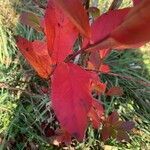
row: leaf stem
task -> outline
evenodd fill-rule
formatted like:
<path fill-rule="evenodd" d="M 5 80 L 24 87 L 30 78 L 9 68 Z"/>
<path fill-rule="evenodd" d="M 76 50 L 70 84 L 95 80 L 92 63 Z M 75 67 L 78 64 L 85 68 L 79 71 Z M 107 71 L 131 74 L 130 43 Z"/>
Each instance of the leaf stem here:
<path fill-rule="evenodd" d="M 76 57 L 78 55 L 87 51 L 95 50 L 99 50 L 98 49 L 101 43 L 109 37 L 109 35 L 108 35 L 99 41 L 93 44 L 89 44 L 84 48 L 81 49 L 76 52 L 75 51 L 72 55 L 68 55 L 70 56 L 66 58 L 65 61 L 66 63 L 70 61 Z"/>
<path fill-rule="evenodd" d="M 93 45 L 90 45 L 86 47 L 79 50 L 68 57 L 66 58 L 65 62 L 68 62 L 75 58 L 76 56 L 80 54 L 85 52 L 87 50 L 93 47 Z"/>
<path fill-rule="evenodd" d="M 109 9 L 110 10 L 118 9 L 120 6 L 123 0 L 113 0 L 113 1 Z"/>

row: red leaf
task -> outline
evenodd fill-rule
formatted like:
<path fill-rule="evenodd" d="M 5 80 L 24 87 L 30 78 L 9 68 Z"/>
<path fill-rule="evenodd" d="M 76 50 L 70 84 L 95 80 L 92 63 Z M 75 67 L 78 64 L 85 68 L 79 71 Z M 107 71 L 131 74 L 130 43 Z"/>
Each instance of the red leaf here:
<path fill-rule="evenodd" d="M 127 122 L 123 122 L 120 126 L 119 128 L 122 130 L 129 131 L 133 128 L 134 128 L 135 125 L 133 121 L 125 121 Z"/>
<path fill-rule="evenodd" d="M 96 112 L 92 106 L 88 114 L 88 116 L 90 119 L 92 126 L 96 129 L 98 129 L 100 125 L 100 120 Z"/>
<path fill-rule="evenodd" d="M 123 131 L 118 131 L 117 136 L 116 135 L 117 140 L 121 142 L 123 140 L 127 141 L 128 143 L 130 140 L 130 139 L 127 133 Z"/>
<path fill-rule="evenodd" d="M 112 129 L 107 127 L 108 126 L 104 126 L 102 130 L 102 134 L 101 132 L 103 141 L 105 141 L 109 139 L 111 137 Z"/>
<path fill-rule="evenodd" d="M 149 9 L 150 11 L 150 5 L 149 0 L 144 0 L 139 3 L 139 4 L 132 8 L 128 15 L 127 16 L 124 20 L 124 21 L 119 27 L 114 30 L 108 38 L 102 42 L 98 44 L 94 47 L 96 49 L 102 49 L 113 48 L 117 49 L 132 48 L 136 48 L 141 46 L 150 41 L 150 30 L 149 26 L 150 18 Z M 92 49 L 93 51 L 93 47 Z"/>
<path fill-rule="evenodd" d="M 88 67 L 89 69 L 98 70 L 99 70 L 100 64 L 101 66 L 102 60 L 101 59 L 98 51 L 94 51 L 92 52 L 91 53 L 91 54 L 89 58 Z"/>
<path fill-rule="evenodd" d="M 48 56 L 47 46 L 45 42 L 39 41 L 37 40 L 32 42 L 27 40 L 27 39 L 21 37 L 17 37 L 17 45 L 19 49 L 24 56 L 30 64 L 37 72 L 40 76 L 44 78 L 48 78 L 52 70 L 52 64 L 53 66 L 51 59 L 49 55 Z"/>
<path fill-rule="evenodd" d="M 42 31 L 41 24 L 41 18 L 35 14 L 30 12 L 25 12 L 21 14 L 20 19 L 21 23 L 24 23 L 22 24 L 27 25 L 38 31 Z"/>
<path fill-rule="evenodd" d="M 91 88 L 93 92 L 94 91 L 100 93 L 100 94 L 105 92 L 106 88 L 106 84 L 99 81 L 94 81 L 92 84 Z"/>
<path fill-rule="evenodd" d="M 150 23 L 149 25 L 150 19 L 150 12 L 149 14 L 150 6 L 150 1 L 148 0 L 143 0 L 142 2 L 131 10 L 125 20 L 117 29 L 112 32 L 111 36 L 114 40 L 119 42 L 121 44 L 126 46 L 127 47 L 136 47 L 145 44 L 145 43 L 150 41 L 150 27 L 149 29 Z"/>
<path fill-rule="evenodd" d="M 133 0 L 133 2 L 134 6 L 140 3 L 142 0 Z"/>
<path fill-rule="evenodd" d="M 89 20 L 88 19 L 87 13 L 82 5 L 81 0 L 55 0 L 55 2 L 64 12 L 73 24 L 77 27 L 79 31 L 87 37 L 90 37 L 91 33 L 90 32 Z"/>
<path fill-rule="evenodd" d="M 56 63 L 61 62 L 70 54 L 72 53 L 71 48 L 72 50 L 75 41 L 78 35 L 78 33 L 75 27 L 68 19 L 65 15 L 62 10 L 61 11 L 57 5 L 56 7 L 54 0 L 50 0 L 48 3 L 48 6 L 46 10 L 45 17 L 45 32 L 47 39 L 48 47 L 48 51 L 53 61 L 56 61 Z"/>
<path fill-rule="evenodd" d="M 106 95 L 111 96 L 122 96 L 123 94 L 123 89 L 120 87 L 114 87 L 110 88 L 107 92 Z"/>
<path fill-rule="evenodd" d="M 91 38 L 92 44 L 96 43 L 102 40 L 108 36 L 114 29 L 122 23 L 125 17 L 129 11 L 130 10 L 129 8 L 125 8 L 125 9 L 116 10 L 112 10 L 102 15 L 96 20 L 95 21 L 92 25 L 92 36 Z"/>
<path fill-rule="evenodd" d="M 87 68 L 93 70 L 102 71 L 100 72 L 106 73 L 110 72 L 110 67 L 108 65 L 104 64 L 103 65 L 104 59 L 104 57 L 111 51 L 107 50 L 104 50 L 102 54 L 101 51 L 92 51 L 90 56 L 89 59 Z"/>
<path fill-rule="evenodd" d="M 104 112 L 103 106 L 102 105 L 99 101 L 95 100 L 92 101 L 92 106 L 95 110 L 99 118 L 101 118 Z"/>
<path fill-rule="evenodd" d="M 110 71 L 110 67 L 109 66 L 105 64 L 101 64 L 100 69 L 99 67 L 99 71 L 101 71 L 103 73 L 109 73 Z"/>
<path fill-rule="evenodd" d="M 89 117 L 91 121 L 94 128 L 98 129 L 100 125 L 102 120 L 101 121 L 102 114 L 103 116 L 104 110 L 102 104 L 96 100 L 93 100 L 92 102 L 92 106 L 88 114 Z"/>
<path fill-rule="evenodd" d="M 47 87 L 41 86 L 40 91 L 39 89 L 40 94 L 48 94 L 49 90 Z"/>
<path fill-rule="evenodd" d="M 119 116 L 117 112 L 116 111 L 112 112 L 110 116 L 109 115 L 106 121 L 111 124 L 114 125 L 119 121 Z"/>
<path fill-rule="evenodd" d="M 53 131 L 55 130 L 49 127 L 47 127 L 44 129 L 44 133 L 46 137 L 50 137 L 54 136 L 55 132 Z"/>
<path fill-rule="evenodd" d="M 66 64 L 67 63 L 62 63 L 57 66 L 57 67 L 54 73 L 54 75 L 52 79 L 52 105 L 56 115 L 62 127 L 71 135 L 79 140 L 81 140 L 84 138 L 84 134 L 87 126 L 87 115 L 91 107 L 92 103 L 92 97 L 90 92 L 91 80 L 93 77 L 93 75 L 87 72 L 81 68 L 76 65 L 70 63 Z"/>
<path fill-rule="evenodd" d="M 71 136 L 65 129 L 61 128 L 62 129 L 57 129 L 56 131 L 56 135 L 53 137 L 54 141 L 53 139 L 53 144 L 59 146 L 59 144 L 64 142 L 66 145 L 71 143 Z"/>
<path fill-rule="evenodd" d="M 100 55 L 101 60 L 102 59 L 106 58 L 111 51 L 110 49 L 104 49 L 99 51 Z"/>
<path fill-rule="evenodd" d="M 120 141 L 124 140 L 129 141 L 129 137 L 127 133 L 128 132 L 134 127 L 134 123 L 131 121 L 124 122 L 119 120 L 119 116 L 117 112 L 115 111 L 116 112 L 112 112 L 111 115 L 106 118 L 106 120 L 104 120 L 103 124 L 102 133 L 102 137 L 105 142 L 108 138 L 111 138 L 109 137 L 115 138 L 119 141 Z"/>

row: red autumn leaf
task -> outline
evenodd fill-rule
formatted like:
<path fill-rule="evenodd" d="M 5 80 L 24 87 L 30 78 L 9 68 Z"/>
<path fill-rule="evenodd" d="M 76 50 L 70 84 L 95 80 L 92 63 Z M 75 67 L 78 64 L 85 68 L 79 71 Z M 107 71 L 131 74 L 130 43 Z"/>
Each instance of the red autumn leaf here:
<path fill-rule="evenodd" d="M 102 59 L 106 58 L 111 51 L 110 49 L 104 49 L 99 51 L 100 57 Z"/>
<path fill-rule="evenodd" d="M 117 112 L 115 111 L 116 112 L 112 112 L 111 115 L 110 115 L 104 120 L 103 124 L 102 133 L 102 137 L 103 141 L 105 141 L 109 139 L 111 137 L 115 138 L 116 136 L 116 130 L 115 132 L 116 128 L 117 130 L 116 125 L 119 121 L 119 116 Z"/>
<path fill-rule="evenodd" d="M 126 140 L 124 141 L 129 141 L 129 137 L 127 133 L 128 132 L 134 127 L 134 123 L 130 121 L 124 122 L 126 121 L 121 121 L 119 120 L 119 116 L 117 112 L 115 111 L 116 112 L 112 112 L 111 115 L 106 118 L 103 123 L 102 134 L 102 139 L 105 141 L 109 139 L 111 137 L 115 138 L 119 141 Z"/>
<path fill-rule="evenodd" d="M 123 94 L 123 89 L 120 87 L 112 87 L 107 91 L 106 95 L 111 96 L 122 96 Z"/>
<path fill-rule="evenodd" d="M 129 141 L 130 139 L 127 133 L 128 132 L 132 131 L 130 130 L 133 129 L 135 125 L 133 121 L 121 121 L 116 124 L 116 129 L 118 132 L 117 131 L 117 136 L 116 137 L 118 141 L 123 141 L 121 140 Z"/>
<path fill-rule="evenodd" d="M 35 14 L 30 12 L 25 12 L 21 14 L 20 19 L 21 23 L 24 23 L 22 24 L 27 25 L 38 31 L 41 31 L 42 33 L 41 22 L 41 18 Z"/>
<path fill-rule="evenodd" d="M 62 9 L 65 14 L 70 20 L 78 29 L 81 33 L 87 37 L 90 37 L 91 33 L 90 32 L 89 20 L 88 19 L 87 13 L 82 5 L 82 4 L 81 0 L 55 0 L 55 3 Z"/>
<path fill-rule="evenodd" d="M 111 136 L 112 130 L 112 128 L 105 126 L 103 126 L 101 134 L 102 134 L 102 140 L 104 141 L 108 140 Z"/>
<path fill-rule="evenodd" d="M 150 25 L 146 22 L 149 22 L 150 18 L 150 15 L 148 14 L 149 8 L 150 10 L 150 5 L 149 1 L 145 0 L 138 4 L 135 8 L 132 8 L 130 13 L 124 18 L 124 22 L 117 28 L 111 33 L 111 34 L 108 39 L 106 36 L 106 40 L 105 40 L 92 48 L 90 49 L 96 49 L 115 48 L 119 48 L 117 49 L 133 47 L 138 47 L 144 44 L 150 40 L 149 31 L 150 33 L 150 31 L 148 26 Z M 144 18 L 146 19 L 141 19 L 141 15 Z"/>
<path fill-rule="evenodd" d="M 55 135 L 55 133 L 54 129 L 53 129 L 47 124 L 43 122 L 41 124 L 41 128 L 43 132 L 46 137 L 51 137 Z"/>
<path fill-rule="evenodd" d="M 95 66 L 89 61 L 87 63 L 87 69 L 91 70 L 95 70 Z"/>
<path fill-rule="evenodd" d="M 96 100 L 93 100 L 92 102 L 92 106 L 88 114 L 88 116 L 90 119 L 94 128 L 98 129 L 102 121 L 102 120 L 101 116 L 102 118 L 104 111 L 102 104 Z"/>
<path fill-rule="evenodd" d="M 140 3 L 142 0 L 133 0 L 133 2 L 134 6 Z"/>
<path fill-rule="evenodd" d="M 102 106 L 101 102 L 97 101 L 98 100 L 93 100 L 92 102 L 92 106 L 95 110 L 99 118 L 101 118 L 104 112 L 103 106 Z"/>
<path fill-rule="evenodd" d="M 58 6 L 56 6 L 54 0 L 50 0 L 48 3 L 48 5 L 46 10 L 44 19 L 45 23 L 45 33 L 47 38 L 48 50 L 49 53 L 52 58 L 52 60 L 56 62 L 56 63 L 61 62 L 70 54 L 72 53 L 71 48 L 72 50 L 75 41 L 78 35 L 78 33 L 75 26 L 70 22 L 61 9 L 60 10 Z"/>
<path fill-rule="evenodd" d="M 101 66 L 102 60 L 101 59 L 98 51 L 94 51 L 92 52 L 91 52 L 88 63 L 88 68 L 92 70 L 99 70 L 100 64 Z"/>
<path fill-rule="evenodd" d="M 130 139 L 127 133 L 128 132 L 120 131 L 120 129 L 117 133 L 116 139 L 121 142 L 122 141 L 124 140 L 128 142 L 130 141 Z"/>
<path fill-rule="evenodd" d="M 91 107 L 90 112 L 89 110 L 88 116 L 91 122 L 92 126 L 96 129 L 98 129 L 100 125 L 101 121 L 100 123 L 100 119 L 97 114 L 93 107 Z"/>
<path fill-rule="evenodd" d="M 109 65 L 105 64 L 101 64 L 100 69 L 99 67 L 99 71 L 101 71 L 103 73 L 109 73 L 110 72 L 110 68 Z"/>
<path fill-rule="evenodd" d="M 110 114 L 112 115 L 109 115 L 106 121 L 109 122 L 109 123 L 114 125 L 115 124 L 119 121 L 119 114 L 115 111 Z"/>
<path fill-rule="evenodd" d="M 92 28 L 92 32 L 91 43 L 94 44 L 101 41 L 102 40 L 108 36 L 116 27 L 120 25 L 129 11 L 130 10 L 129 8 L 125 8 L 125 9 L 116 10 L 112 10 L 102 15 L 94 21 L 94 22 L 91 27 Z"/>
<path fill-rule="evenodd" d="M 37 40 L 32 42 L 22 37 L 17 37 L 17 45 L 20 51 L 24 56 L 30 64 L 37 72 L 40 76 L 47 79 L 49 76 L 52 70 L 52 62 L 50 56 L 48 55 L 47 46 L 45 42 L 39 41 Z"/>
<path fill-rule="evenodd" d="M 87 67 L 88 69 L 93 70 L 101 71 L 102 73 L 106 73 L 110 72 L 110 67 L 108 65 L 104 64 L 104 60 L 105 56 L 107 56 L 110 51 L 111 50 L 104 50 L 104 52 L 103 50 L 101 54 L 101 51 L 92 51 L 90 56 L 89 59 Z"/>
<path fill-rule="evenodd" d="M 53 140 L 53 144 L 58 146 L 62 143 L 64 142 L 66 145 L 71 143 L 71 136 L 65 129 L 61 128 L 62 129 L 57 129 L 54 136 L 50 138 L 54 139 Z"/>
<path fill-rule="evenodd" d="M 133 8 L 128 15 L 125 20 L 117 29 L 112 32 L 111 37 L 120 43 L 126 45 L 131 46 L 131 47 L 135 45 L 141 45 L 145 44 L 145 43 L 150 41 L 150 27 L 149 29 L 150 23 L 149 25 L 150 20 L 150 16 L 149 12 L 150 8 L 150 1 L 148 0 L 143 0 L 140 4 Z"/>
<path fill-rule="evenodd" d="M 120 126 L 119 129 L 127 131 L 129 131 L 133 128 L 134 128 L 135 125 L 133 121 L 125 121 L 127 122 L 123 122 Z"/>
<path fill-rule="evenodd" d="M 92 83 L 91 90 L 92 91 L 94 91 L 101 94 L 105 92 L 106 88 L 106 84 L 99 81 L 95 81 Z"/>
<path fill-rule="evenodd" d="M 42 94 L 48 94 L 49 90 L 47 87 L 41 86 L 39 90 L 39 93 Z"/>
<path fill-rule="evenodd" d="M 136 48 L 141 46 L 150 41 L 150 27 L 149 29 L 150 16 L 149 12 L 150 8 L 150 4 L 149 0 L 144 0 L 139 3 L 139 4 L 132 8 L 128 15 L 125 17 L 124 22 L 113 31 L 108 38 L 100 43 L 94 46 L 95 49 L 102 49 L 113 48 L 117 49 L 130 48 Z M 91 49 L 93 49 L 92 47 Z"/>
<path fill-rule="evenodd" d="M 149 41 L 150 41 L 150 30 L 148 22 L 150 22 L 150 14 L 149 16 L 150 5 L 149 0 L 143 0 L 137 5 L 133 8 L 131 10 L 127 16 L 124 19 L 123 23 L 114 30 L 113 31 L 109 36 L 109 38 L 105 38 L 107 39 L 97 45 L 96 44 L 96 48 L 102 49 L 109 48 L 119 48 L 117 49 L 125 48 L 138 47 L 143 45 Z"/>
<path fill-rule="evenodd" d="M 92 98 L 90 89 L 91 83 L 91 79 L 93 78 L 93 74 L 91 74 L 78 66 L 70 63 L 66 64 L 67 63 L 61 63 L 60 65 L 59 63 L 54 73 L 52 80 L 52 105 L 56 115 L 62 127 L 72 136 L 78 139 L 78 140 L 82 140 L 84 138 L 84 134 L 88 123 L 87 116 L 92 104 Z"/>
<path fill-rule="evenodd" d="M 46 133 L 44 133 L 46 137 L 50 137 L 54 136 L 55 133 L 53 129 L 49 128 L 47 128 L 44 132 Z"/>

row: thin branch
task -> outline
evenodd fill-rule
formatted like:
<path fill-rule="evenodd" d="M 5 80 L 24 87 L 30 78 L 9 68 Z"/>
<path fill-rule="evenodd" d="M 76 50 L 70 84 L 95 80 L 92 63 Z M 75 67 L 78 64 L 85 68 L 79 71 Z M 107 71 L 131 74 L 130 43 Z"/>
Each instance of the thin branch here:
<path fill-rule="evenodd" d="M 89 9 L 90 1 L 91 0 L 87 0 L 85 6 L 86 10 Z"/>
<path fill-rule="evenodd" d="M 126 76 L 118 74 L 112 73 L 108 73 L 108 75 L 110 75 L 118 77 L 129 80 L 136 82 L 145 86 L 150 86 L 150 83 L 148 83 L 142 80 L 137 80 L 134 78 L 130 76 Z"/>
<path fill-rule="evenodd" d="M 86 51 L 90 51 L 94 49 L 98 49 L 101 43 L 109 37 L 109 35 L 105 37 L 99 41 L 94 44 L 90 44 L 88 45 L 84 48 L 80 49 L 79 51 L 75 52 L 71 55 L 68 55 L 70 56 L 66 58 L 65 61 L 66 62 L 68 62 L 72 60 L 78 55 L 82 53 L 85 53 Z"/>
<path fill-rule="evenodd" d="M 145 86 L 150 86 L 150 85 L 149 81 L 148 83 L 142 80 L 137 80 L 134 78 L 130 76 L 126 76 L 114 73 L 104 73 L 98 70 L 88 69 L 84 69 L 87 71 L 92 71 L 98 73 L 109 75 L 122 78 L 123 79 L 125 79 L 136 82 Z"/>
<path fill-rule="evenodd" d="M 122 3 L 123 0 L 113 0 L 113 1 L 109 9 L 110 10 L 118 9 Z"/>
<path fill-rule="evenodd" d="M 7 89 L 11 91 L 20 91 L 27 94 L 31 96 L 42 96 L 40 94 L 36 94 L 23 89 L 19 88 L 12 87 L 8 85 L 8 84 L 4 82 L 0 82 L 0 88 L 3 89 L 1 88 Z"/>

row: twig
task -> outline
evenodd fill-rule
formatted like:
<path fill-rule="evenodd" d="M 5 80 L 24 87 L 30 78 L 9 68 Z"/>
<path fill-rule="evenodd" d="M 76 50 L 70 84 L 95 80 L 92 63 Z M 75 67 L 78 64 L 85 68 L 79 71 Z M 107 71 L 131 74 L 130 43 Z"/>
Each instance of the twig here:
<path fill-rule="evenodd" d="M 15 88 L 10 86 L 6 83 L 2 82 L 0 82 L 0 88 L 9 89 L 7 90 L 14 91 L 20 91 L 27 94 L 31 96 L 42 96 L 40 94 L 36 94 L 20 88 Z"/>
<path fill-rule="evenodd" d="M 84 69 L 87 71 L 92 71 L 98 73 L 109 75 L 118 77 L 132 81 L 139 83 L 145 86 L 150 86 L 150 83 L 148 83 L 142 80 L 137 80 L 132 77 L 128 76 L 126 76 L 114 73 L 104 73 L 98 70 L 88 69 Z"/>
<path fill-rule="evenodd" d="M 87 0 L 85 6 L 86 10 L 89 9 L 90 1 L 91 0 Z"/>
<path fill-rule="evenodd" d="M 150 83 L 148 83 L 142 80 L 137 80 L 132 77 L 128 76 L 121 75 L 119 74 L 111 73 L 107 73 L 107 74 L 118 77 L 130 80 L 141 84 L 145 86 L 150 86 Z"/>
<path fill-rule="evenodd" d="M 123 0 L 113 0 L 113 1 L 109 9 L 110 10 L 118 9 L 120 6 Z"/>
<path fill-rule="evenodd" d="M 108 35 L 99 41 L 93 44 L 90 44 L 86 46 L 86 47 L 81 49 L 78 51 L 73 53 L 73 54 L 66 58 L 65 62 L 68 62 L 75 58 L 76 56 L 82 53 L 85 53 L 86 51 L 90 51 L 94 49 L 98 49 L 100 44 L 110 36 Z"/>

